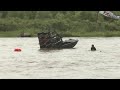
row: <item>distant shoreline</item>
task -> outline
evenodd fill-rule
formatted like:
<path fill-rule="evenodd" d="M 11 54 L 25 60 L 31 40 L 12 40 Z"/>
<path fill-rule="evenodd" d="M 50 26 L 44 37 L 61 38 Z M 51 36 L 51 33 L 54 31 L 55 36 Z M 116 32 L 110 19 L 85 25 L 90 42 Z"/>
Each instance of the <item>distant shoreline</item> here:
<path fill-rule="evenodd" d="M 45 12 L 39 11 L 34 11 L 36 12 L 30 11 L 15 11 L 17 12 L 9 11 L 1 11 L 0 16 L 0 37 L 19 37 L 23 35 L 24 36 L 23 32 L 24 33 L 27 33 L 26 36 L 35 37 L 37 36 L 37 33 L 45 31 L 55 31 L 59 33 L 62 37 L 120 37 L 120 20 L 116 20 L 109 18 L 105 17 L 102 15 L 98 15 L 98 12 L 96 11 L 61 11 L 43 11 Z M 120 11 L 114 11 L 115 14 L 118 15 L 120 14 Z"/>
<path fill-rule="evenodd" d="M 88 32 L 77 32 L 79 31 L 75 32 L 76 31 L 72 32 L 59 32 L 59 34 L 63 37 L 120 37 L 120 31 L 104 31 L 94 32 L 96 31 Z M 4 32 L 0 31 L 0 37 L 20 37 L 20 31 L 12 31 Z M 37 33 L 35 32 L 26 32 L 32 35 L 30 36 L 32 37 L 37 37 Z"/>

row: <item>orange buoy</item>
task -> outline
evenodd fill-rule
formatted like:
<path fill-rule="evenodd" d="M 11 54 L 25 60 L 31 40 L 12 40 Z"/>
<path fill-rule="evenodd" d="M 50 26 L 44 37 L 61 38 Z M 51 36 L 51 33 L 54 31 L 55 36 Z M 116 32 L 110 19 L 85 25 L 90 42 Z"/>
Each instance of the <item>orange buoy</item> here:
<path fill-rule="evenodd" d="M 17 48 L 13 50 L 16 52 L 21 52 L 21 49 Z"/>

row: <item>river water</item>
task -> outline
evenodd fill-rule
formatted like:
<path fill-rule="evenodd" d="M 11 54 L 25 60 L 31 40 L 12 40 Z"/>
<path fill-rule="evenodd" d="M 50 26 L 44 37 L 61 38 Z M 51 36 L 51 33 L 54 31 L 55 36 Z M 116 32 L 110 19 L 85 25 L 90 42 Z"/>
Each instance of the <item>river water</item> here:
<path fill-rule="evenodd" d="M 79 41 L 77 45 L 72 49 L 52 50 L 40 50 L 37 37 L 33 38 L 0 38 L 0 79 L 119 79 L 120 77 L 120 37 L 101 38 L 95 37 L 86 37 L 88 38 L 80 37 L 81 38 L 75 37 L 72 39 L 78 39 Z M 90 51 L 91 45 L 94 44 L 97 50 L 98 51 L 92 52 Z M 16 48 L 20 48 L 23 50 L 20 52 L 14 52 L 15 47 Z M 65 40 L 70 38 L 64 38 L 64 40 Z"/>

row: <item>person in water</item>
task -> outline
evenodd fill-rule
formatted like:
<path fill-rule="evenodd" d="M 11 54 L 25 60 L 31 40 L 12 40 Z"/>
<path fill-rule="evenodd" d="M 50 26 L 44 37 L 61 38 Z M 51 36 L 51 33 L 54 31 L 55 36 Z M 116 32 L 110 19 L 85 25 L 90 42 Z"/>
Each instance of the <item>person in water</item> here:
<path fill-rule="evenodd" d="M 91 50 L 92 51 L 96 51 L 96 49 L 94 45 L 92 45 Z"/>

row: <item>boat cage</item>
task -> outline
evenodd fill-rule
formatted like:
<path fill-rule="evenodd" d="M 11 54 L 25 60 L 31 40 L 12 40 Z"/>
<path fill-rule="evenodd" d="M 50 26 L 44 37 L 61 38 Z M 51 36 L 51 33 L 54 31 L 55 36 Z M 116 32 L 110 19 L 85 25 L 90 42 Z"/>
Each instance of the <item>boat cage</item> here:
<path fill-rule="evenodd" d="M 39 43 L 41 48 L 48 48 L 57 46 L 58 47 L 62 42 L 62 38 L 59 34 L 52 32 L 44 33 L 43 31 L 42 33 L 38 33 Z"/>

